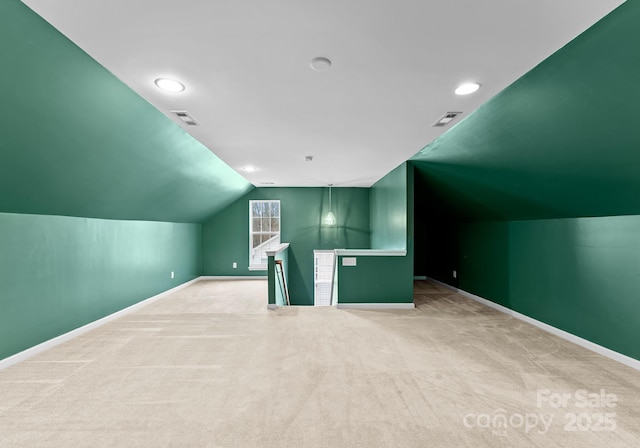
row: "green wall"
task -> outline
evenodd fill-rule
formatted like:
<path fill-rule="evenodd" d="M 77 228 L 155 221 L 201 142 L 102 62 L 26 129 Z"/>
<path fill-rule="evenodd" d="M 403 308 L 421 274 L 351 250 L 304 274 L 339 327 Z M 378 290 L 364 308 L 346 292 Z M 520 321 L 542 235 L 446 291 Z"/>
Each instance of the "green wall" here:
<path fill-rule="evenodd" d="M 203 224 L 203 275 L 224 276 L 266 275 L 266 271 L 249 271 L 249 227 L 248 216 L 249 200 L 260 200 L 279 199 L 281 203 L 281 241 L 291 244 L 288 253 L 288 284 L 292 305 L 313 305 L 313 250 L 321 250 L 340 248 L 365 249 L 370 247 L 369 208 L 369 190 L 362 188 L 332 188 L 332 207 L 337 219 L 337 225 L 331 228 L 321 224 L 322 217 L 329 211 L 328 188 L 257 188 L 217 214 Z M 232 269 L 233 261 L 238 263 L 238 269 Z"/>
<path fill-rule="evenodd" d="M 629 0 L 465 118 L 413 157 L 438 191 L 464 216 L 472 220 L 521 220 L 640 214 L 640 175 L 640 128 L 637 124 L 637 105 L 640 100 L 640 59 L 635 43 L 640 42 L 640 1 Z"/>
<path fill-rule="evenodd" d="M 201 268 L 200 243 L 201 225 L 135 221 L 119 221 L 98 219 L 0 213 L 0 359 L 4 358 L 145 299 L 198 276 Z M 175 279 L 170 278 L 170 271 L 175 271 Z"/>
<path fill-rule="evenodd" d="M 413 303 L 413 167 L 403 163 L 384 177 L 371 187 L 371 211 L 370 220 L 372 249 L 399 250 L 406 250 L 406 256 L 356 256 L 357 266 L 342 266 L 342 257 L 339 257 L 338 270 L 338 303 Z"/>
<path fill-rule="evenodd" d="M 413 303 L 413 278 L 410 262 L 406 256 L 357 256 L 357 266 L 343 266 L 341 261 L 344 257 L 340 255 L 338 262 L 338 303 L 342 304 L 359 303 Z"/>
<path fill-rule="evenodd" d="M 377 182 L 371 188 L 371 249 L 392 249 L 403 250 L 407 249 L 408 211 L 407 164 L 403 163 Z"/>
<path fill-rule="evenodd" d="M 143 99 L 18 0 L 1 0 L 0 5 L 0 99 L 0 212 L 179 222 L 199 222 L 239 198 L 253 187 L 246 180 L 181 128 Z"/>
<path fill-rule="evenodd" d="M 460 288 L 501 304 L 521 313 L 578 336 L 636 359 L 640 359 L 640 326 L 638 319 L 640 315 L 640 299 L 638 293 L 638 282 L 640 278 L 640 216 L 603 217 L 550 220 L 475 223 L 463 226 L 461 233 L 461 256 L 464 261 L 460 269 Z"/>

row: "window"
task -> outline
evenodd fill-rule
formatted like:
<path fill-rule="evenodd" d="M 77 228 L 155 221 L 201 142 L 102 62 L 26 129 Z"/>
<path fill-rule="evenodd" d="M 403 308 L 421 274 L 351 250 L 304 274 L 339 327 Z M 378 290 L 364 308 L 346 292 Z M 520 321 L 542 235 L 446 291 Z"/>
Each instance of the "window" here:
<path fill-rule="evenodd" d="M 250 255 L 249 253 L 250 264 L 249 269 L 258 270 L 267 270 L 267 256 L 265 252 L 279 246 L 280 242 L 280 200 L 274 200 L 267 201 L 261 200 L 251 200 L 249 203 L 249 214 L 250 220 L 249 227 Z"/>

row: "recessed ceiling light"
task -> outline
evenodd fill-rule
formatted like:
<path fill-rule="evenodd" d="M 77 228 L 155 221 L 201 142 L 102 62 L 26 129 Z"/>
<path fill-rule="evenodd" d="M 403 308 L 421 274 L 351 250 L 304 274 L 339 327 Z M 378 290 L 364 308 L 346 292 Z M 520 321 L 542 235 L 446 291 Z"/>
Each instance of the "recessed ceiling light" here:
<path fill-rule="evenodd" d="M 249 165 L 242 168 L 242 170 L 246 172 L 255 172 L 256 170 L 257 169 L 253 166 Z"/>
<path fill-rule="evenodd" d="M 476 82 L 473 82 L 469 83 L 464 83 L 458 86 L 455 91 L 455 94 L 460 95 L 465 95 L 473 93 L 477 91 L 481 86 L 481 84 Z"/>
<path fill-rule="evenodd" d="M 154 82 L 158 88 L 166 91 L 173 92 L 181 92 L 185 90 L 185 86 L 181 83 L 175 80 L 170 79 L 166 78 L 157 78 Z"/>
<path fill-rule="evenodd" d="M 331 66 L 332 64 L 331 60 L 325 57 L 316 57 L 310 61 L 310 65 L 313 70 L 320 71 L 324 71 L 328 70 Z"/>

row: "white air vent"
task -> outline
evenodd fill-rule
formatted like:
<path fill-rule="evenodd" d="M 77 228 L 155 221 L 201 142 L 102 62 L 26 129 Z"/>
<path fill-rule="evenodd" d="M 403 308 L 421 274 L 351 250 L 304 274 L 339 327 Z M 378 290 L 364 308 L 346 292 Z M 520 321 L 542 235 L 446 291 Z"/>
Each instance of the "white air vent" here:
<path fill-rule="evenodd" d="M 442 127 L 447 125 L 452 121 L 459 115 L 463 113 L 461 112 L 448 112 L 444 115 L 437 121 L 431 126 L 434 127 Z"/>
<path fill-rule="evenodd" d="M 181 110 L 172 110 L 170 112 L 177 116 L 182 122 L 190 126 L 197 126 L 198 124 L 195 120 L 187 111 Z"/>

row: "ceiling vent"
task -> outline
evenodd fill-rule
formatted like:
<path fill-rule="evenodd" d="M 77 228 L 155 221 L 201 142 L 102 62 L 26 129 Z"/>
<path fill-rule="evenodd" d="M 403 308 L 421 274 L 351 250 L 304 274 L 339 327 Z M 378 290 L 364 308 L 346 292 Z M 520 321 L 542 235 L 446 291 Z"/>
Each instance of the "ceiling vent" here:
<path fill-rule="evenodd" d="M 445 114 L 431 126 L 434 127 L 442 127 L 447 125 L 457 117 L 459 115 L 463 113 L 461 112 L 448 112 Z"/>
<path fill-rule="evenodd" d="M 190 126 L 197 126 L 198 124 L 195 120 L 187 111 L 181 110 L 172 110 L 170 112 L 177 116 L 182 122 Z"/>

